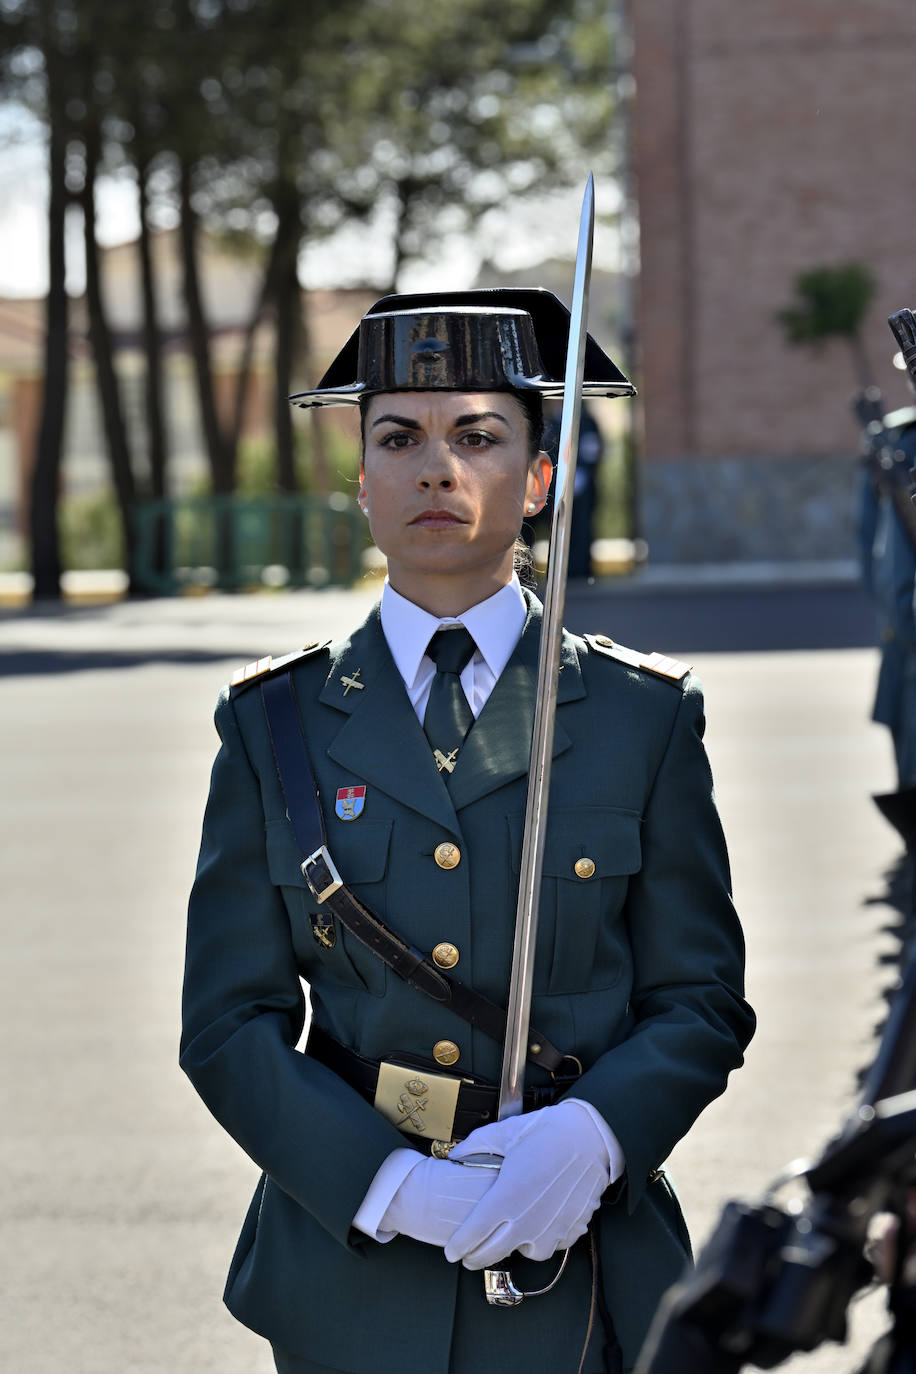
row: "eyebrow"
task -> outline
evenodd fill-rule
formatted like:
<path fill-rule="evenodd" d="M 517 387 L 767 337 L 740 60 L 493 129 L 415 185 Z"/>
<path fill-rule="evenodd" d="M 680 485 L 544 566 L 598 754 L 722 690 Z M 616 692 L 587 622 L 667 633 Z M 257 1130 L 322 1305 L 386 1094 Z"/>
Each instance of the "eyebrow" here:
<path fill-rule="evenodd" d="M 372 422 L 372 428 L 384 423 L 394 423 L 406 428 L 419 430 L 421 426 L 418 422 L 408 417 L 401 416 L 394 414 L 384 414 Z"/>
<path fill-rule="evenodd" d="M 494 411 L 483 411 L 457 417 L 453 423 L 454 429 L 477 423 L 486 419 L 497 419 L 508 426 L 508 420 L 501 413 Z M 371 429 L 382 423 L 393 423 L 409 429 L 420 430 L 423 426 L 413 418 L 392 414 L 384 414 L 372 422 Z"/>
<path fill-rule="evenodd" d="M 484 411 L 458 417 L 454 423 L 454 427 L 463 427 L 467 425 L 477 423 L 486 419 L 496 419 L 508 425 L 506 417 L 495 411 Z"/>

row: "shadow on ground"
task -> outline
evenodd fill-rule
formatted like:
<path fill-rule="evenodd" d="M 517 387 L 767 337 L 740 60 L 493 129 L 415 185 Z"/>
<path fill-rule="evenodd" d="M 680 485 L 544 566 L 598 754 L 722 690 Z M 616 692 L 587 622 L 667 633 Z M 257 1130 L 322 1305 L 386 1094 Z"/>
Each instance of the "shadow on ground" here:
<path fill-rule="evenodd" d="M 0 676 L 35 676 L 113 670 L 148 666 L 151 662 L 187 665 L 221 662 L 244 657 L 244 651 L 222 650 L 159 650 L 122 652 L 106 650 L 92 651 L 44 650 L 15 650 L 4 653 L 0 662 Z"/>
<path fill-rule="evenodd" d="M 646 651 L 656 650 L 672 654 L 852 648 L 870 647 L 876 643 L 875 613 L 861 589 L 855 583 L 781 583 L 769 585 L 713 585 L 658 588 L 638 583 L 604 579 L 591 582 L 571 581 L 567 593 L 565 624 L 575 633 L 605 633 L 622 644 Z"/>

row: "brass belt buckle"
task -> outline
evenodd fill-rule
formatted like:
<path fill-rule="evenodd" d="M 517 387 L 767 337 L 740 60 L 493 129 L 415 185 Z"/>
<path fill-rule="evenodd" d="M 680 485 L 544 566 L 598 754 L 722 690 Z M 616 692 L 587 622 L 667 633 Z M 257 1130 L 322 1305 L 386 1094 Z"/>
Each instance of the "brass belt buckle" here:
<path fill-rule="evenodd" d="M 461 1080 L 383 1061 L 380 1065 L 374 1105 L 381 1114 L 405 1134 L 420 1136 L 430 1141 L 451 1142 Z"/>

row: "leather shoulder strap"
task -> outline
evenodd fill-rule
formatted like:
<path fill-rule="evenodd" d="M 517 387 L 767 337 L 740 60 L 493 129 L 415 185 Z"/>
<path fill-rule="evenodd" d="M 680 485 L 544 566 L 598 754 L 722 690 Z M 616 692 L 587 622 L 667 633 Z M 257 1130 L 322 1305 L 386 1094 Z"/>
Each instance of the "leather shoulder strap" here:
<path fill-rule="evenodd" d="M 406 943 L 347 889 L 328 851 L 322 813 L 289 672 L 267 675 L 261 689 L 273 752 L 290 819 L 303 859 L 301 870 L 316 900 L 326 905 L 348 931 L 411 986 L 437 1002 L 447 1004 L 451 1010 L 501 1044 L 505 1039 L 507 1011 L 456 979 L 450 978 L 428 961 L 422 951 Z M 529 1032 L 529 1061 L 555 1073 L 566 1057 L 532 1026 Z"/>

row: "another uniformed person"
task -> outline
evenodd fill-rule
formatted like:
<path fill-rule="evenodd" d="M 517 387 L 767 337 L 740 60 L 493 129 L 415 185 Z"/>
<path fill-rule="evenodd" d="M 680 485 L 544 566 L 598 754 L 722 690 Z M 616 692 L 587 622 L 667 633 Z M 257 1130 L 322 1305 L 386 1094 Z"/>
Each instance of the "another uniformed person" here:
<path fill-rule="evenodd" d="M 871 719 L 888 727 L 893 744 L 897 776 L 897 790 L 874 797 L 880 809 L 901 835 L 911 856 L 916 848 L 916 598 L 916 516 L 910 498 L 910 472 L 916 459 L 916 408 L 911 406 L 883 415 L 879 435 L 865 437 L 859 516 L 859 543 L 863 586 L 875 604 L 881 656 Z"/>
<path fill-rule="evenodd" d="M 552 470 L 540 446 L 542 397 L 560 395 L 569 315 L 549 292 L 490 291 L 385 299 L 374 306 L 316 390 L 295 398 L 299 404 L 358 403 L 364 439 L 358 499 L 389 568 L 380 603 L 348 638 L 249 666 L 221 696 L 215 717 L 220 741 L 189 913 L 182 1064 L 209 1108 L 263 1171 L 233 1259 L 224 1299 L 237 1318 L 270 1340 L 280 1373 L 587 1374 L 631 1368 L 660 1295 L 678 1275 L 690 1251 L 683 1219 L 662 1164 L 741 1059 L 754 1019 L 742 996 L 743 948 L 704 748 L 701 689 L 684 664 L 623 649 L 606 637 L 563 635 L 524 1115 L 495 1120 L 525 807 L 542 607 L 513 571 L 514 548 L 523 518 L 544 506 Z M 568 1246 L 568 1267 L 550 1292 L 505 1309 L 486 1304 L 481 1271 L 513 1253 L 513 1282 L 529 1291 L 548 1287 Z M 592 339 L 588 341 L 585 396 L 628 394 L 633 389 Z M 504 1158 L 498 1172 L 460 1162 L 477 1152 Z M 306 1015 L 301 979 L 310 986 L 312 1022 L 304 1050 L 298 1046 Z"/>

